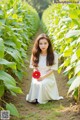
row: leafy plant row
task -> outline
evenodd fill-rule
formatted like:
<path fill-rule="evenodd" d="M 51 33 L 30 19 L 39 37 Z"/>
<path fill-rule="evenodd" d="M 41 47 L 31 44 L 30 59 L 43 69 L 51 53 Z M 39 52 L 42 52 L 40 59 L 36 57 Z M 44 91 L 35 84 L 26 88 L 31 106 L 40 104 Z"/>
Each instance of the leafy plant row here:
<path fill-rule="evenodd" d="M 1 0 L 0 3 L 0 101 L 3 95 L 4 97 L 5 90 L 9 90 L 11 94 L 16 96 L 17 93 L 23 93 L 21 89 L 18 85 L 18 82 L 20 82 L 20 81 L 16 81 L 16 77 L 19 79 L 17 80 L 21 80 L 24 72 L 22 69 L 24 66 L 25 68 L 25 63 L 24 61 L 28 59 L 26 52 L 28 48 L 28 46 L 30 42 L 30 40 L 36 32 L 39 24 L 39 18 L 37 13 L 35 9 L 34 9 L 29 5 L 25 2 L 23 2 L 20 0 Z M 6 109 L 9 109 L 12 115 L 19 117 L 19 115 L 15 107 L 12 103 L 8 104 L 7 102 L 6 107 Z"/>
<path fill-rule="evenodd" d="M 62 63 L 59 68 L 59 73 L 64 67 L 64 74 L 67 75 L 68 75 L 68 79 L 69 79 L 68 83 L 69 87 L 70 85 L 68 93 L 72 93 L 75 97 L 76 98 L 78 99 L 80 82 L 80 4 L 54 4 L 49 7 L 49 8 L 44 11 L 42 18 L 43 30 L 48 34 L 52 41 L 54 45 L 56 50 L 57 50 L 59 54 L 59 58 L 61 58 L 63 62 Z"/>

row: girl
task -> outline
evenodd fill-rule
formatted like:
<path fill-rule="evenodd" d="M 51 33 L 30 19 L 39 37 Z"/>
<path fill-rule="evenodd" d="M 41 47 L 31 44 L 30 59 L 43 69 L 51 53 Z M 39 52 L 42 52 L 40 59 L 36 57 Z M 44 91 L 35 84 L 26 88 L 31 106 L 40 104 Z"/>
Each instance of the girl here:
<path fill-rule="evenodd" d="M 58 57 L 57 53 L 53 51 L 51 43 L 49 37 L 45 34 L 40 34 L 37 38 L 34 44 L 33 51 L 32 49 L 32 54 L 30 64 L 30 68 L 32 68 L 35 70 L 33 71 L 38 70 L 40 72 L 41 76 L 38 78 L 33 78 L 32 76 L 32 80 L 31 87 L 29 93 L 26 97 L 26 100 L 30 102 L 36 102 L 36 99 L 38 103 L 43 104 L 47 103 L 50 100 L 56 100 L 63 99 L 63 97 L 59 96 L 58 90 L 54 74 L 54 70 L 58 70 Z"/>

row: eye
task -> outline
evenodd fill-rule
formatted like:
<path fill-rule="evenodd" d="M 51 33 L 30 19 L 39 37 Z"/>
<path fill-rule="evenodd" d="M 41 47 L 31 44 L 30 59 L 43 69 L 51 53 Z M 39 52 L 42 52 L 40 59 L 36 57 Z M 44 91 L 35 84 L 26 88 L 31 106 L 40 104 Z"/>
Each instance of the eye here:
<path fill-rule="evenodd" d="M 48 42 L 43 43 L 46 45 L 47 43 Z"/>

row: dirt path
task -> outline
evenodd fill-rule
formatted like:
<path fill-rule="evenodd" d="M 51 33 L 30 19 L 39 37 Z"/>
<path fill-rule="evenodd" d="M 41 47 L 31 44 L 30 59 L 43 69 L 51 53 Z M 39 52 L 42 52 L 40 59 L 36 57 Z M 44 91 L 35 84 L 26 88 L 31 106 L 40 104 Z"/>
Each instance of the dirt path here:
<path fill-rule="evenodd" d="M 27 71 L 28 75 L 23 77 L 22 83 L 20 83 L 20 85 L 24 93 L 23 95 L 18 95 L 18 97 L 12 97 L 10 101 L 15 104 L 15 105 L 18 109 L 20 113 L 21 117 L 20 119 L 16 118 L 11 118 L 11 120 L 80 120 L 80 117 L 78 113 L 77 112 L 76 105 L 75 105 L 73 100 L 71 98 L 67 98 L 66 96 L 68 88 L 66 84 L 67 82 L 67 78 L 62 75 L 64 74 L 59 74 L 56 72 L 55 71 L 55 76 L 57 81 L 59 92 L 59 94 L 63 96 L 64 98 L 64 100 L 55 101 L 51 101 L 46 104 L 42 105 L 38 104 L 32 104 L 27 102 L 25 98 L 26 98 L 26 94 L 28 93 L 30 86 L 31 80 L 31 76 L 32 70 L 28 68 L 28 66 L 26 63 L 27 69 Z M 28 52 L 29 58 L 30 58 L 32 46 L 32 43 L 30 47 L 29 46 L 29 50 Z M 42 31 L 38 31 L 38 35 L 40 32 Z"/>

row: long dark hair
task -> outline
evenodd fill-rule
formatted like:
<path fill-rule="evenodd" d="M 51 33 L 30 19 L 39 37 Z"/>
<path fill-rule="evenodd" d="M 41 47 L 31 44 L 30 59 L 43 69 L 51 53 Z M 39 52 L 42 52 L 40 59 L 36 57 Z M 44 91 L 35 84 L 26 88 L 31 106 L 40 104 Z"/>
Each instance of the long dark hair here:
<path fill-rule="evenodd" d="M 52 46 L 51 42 L 49 38 L 46 34 L 43 33 L 41 34 L 36 38 L 32 51 L 32 62 L 33 66 L 38 67 L 39 60 L 39 56 L 41 52 L 41 49 L 39 47 L 39 41 L 42 39 L 46 39 L 49 45 L 47 51 L 46 64 L 48 66 L 50 66 L 54 64 L 54 55 Z"/>

